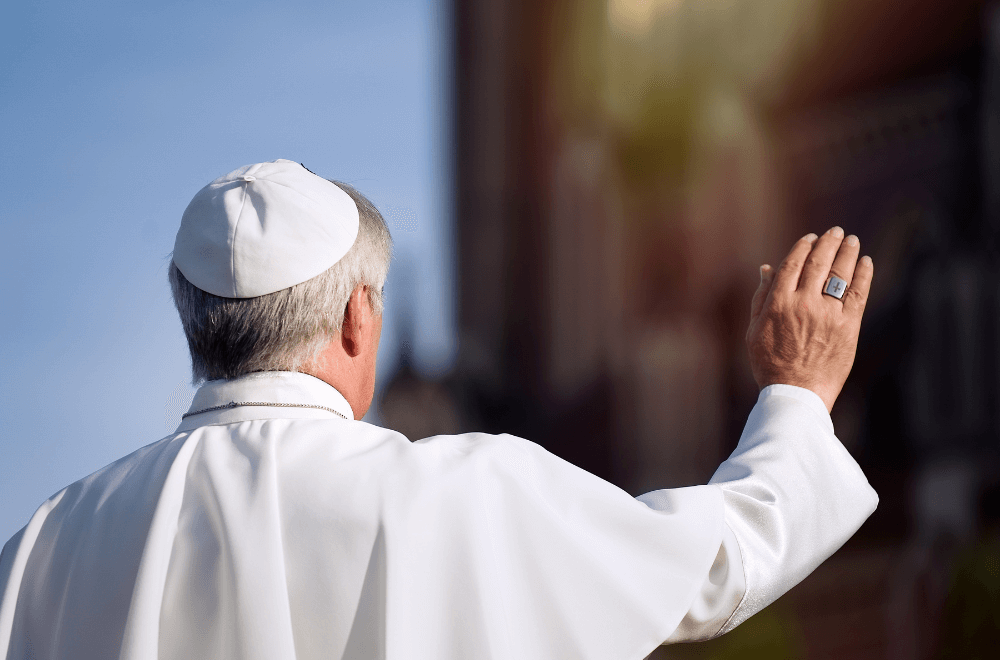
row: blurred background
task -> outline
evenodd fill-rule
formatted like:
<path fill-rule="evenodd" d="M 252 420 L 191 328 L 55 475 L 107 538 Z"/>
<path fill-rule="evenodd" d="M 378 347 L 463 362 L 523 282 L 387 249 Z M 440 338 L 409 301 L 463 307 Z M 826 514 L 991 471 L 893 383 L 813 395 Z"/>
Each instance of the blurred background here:
<path fill-rule="evenodd" d="M 0 72 L 0 202 L 4 288 L 0 537 L 12 536 L 42 499 L 74 480 L 172 430 L 190 400 L 186 353 L 165 285 L 165 268 L 180 212 L 201 185 L 240 164 L 279 157 L 300 159 L 314 171 L 355 184 L 384 210 L 397 240 L 373 420 L 416 438 L 462 431 L 510 432 L 527 438 L 633 493 L 705 482 L 734 447 L 757 394 L 742 344 L 760 263 L 778 264 L 795 238 L 837 225 L 858 236 L 877 267 L 855 368 L 832 414 L 837 432 L 881 497 L 880 508 L 845 547 L 774 605 L 718 641 L 660 649 L 652 658 L 993 658 L 1000 626 L 1000 6 L 983 0 L 440 0 L 368 4 L 363 10 L 304 3 L 269 9 L 264 4 L 174 5 L 151 12 L 109 4 L 106 13 L 27 10 L 6 24 L 1 46 L 12 65 Z"/>

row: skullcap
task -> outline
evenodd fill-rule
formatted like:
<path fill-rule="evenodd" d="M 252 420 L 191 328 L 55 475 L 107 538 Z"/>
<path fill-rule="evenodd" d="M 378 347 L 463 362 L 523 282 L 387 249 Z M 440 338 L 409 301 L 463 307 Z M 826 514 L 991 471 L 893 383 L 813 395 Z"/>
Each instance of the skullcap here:
<path fill-rule="evenodd" d="M 352 198 L 335 184 L 314 174 L 298 163 L 286 159 L 244 166 L 211 182 L 197 193 L 184 212 L 175 242 L 173 261 L 188 281 L 198 288 L 218 296 L 230 298 L 252 298 L 285 289 L 321 274 L 342 258 L 353 245 L 359 231 L 359 211 Z"/>

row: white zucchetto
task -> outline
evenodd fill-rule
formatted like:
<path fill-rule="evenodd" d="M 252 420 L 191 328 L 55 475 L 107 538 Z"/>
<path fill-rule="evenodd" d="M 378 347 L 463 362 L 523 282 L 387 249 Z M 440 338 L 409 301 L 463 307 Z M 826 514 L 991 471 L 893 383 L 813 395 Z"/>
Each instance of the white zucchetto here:
<path fill-rule="evenodd" d="M 313 278 L 327 270 L 343 257 L 353 245 L 359 231 L 359 212 L 352 198 L 335 184 L 312 173 L 299 163 L 281 159 L 244 166 L 211 182 L 197 193 L 184 212 L 175 242 L 173 261 L 188 281 L 198 288 L 218 296 L 230 298 L 251 298 L 279 291 Z"/>

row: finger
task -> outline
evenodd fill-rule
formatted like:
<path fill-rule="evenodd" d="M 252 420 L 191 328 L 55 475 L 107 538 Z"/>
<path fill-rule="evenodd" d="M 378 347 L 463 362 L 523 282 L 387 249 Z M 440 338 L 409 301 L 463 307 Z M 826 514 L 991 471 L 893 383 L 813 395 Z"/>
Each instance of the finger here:
<path fill-rule="evenodd" d="M 817 240 L 803 267 L 797 289 L 803 291 L 821 293 L 823 284 L 827 281 L 834 259 L 843 242 L 844 232 L 840 227 L 833 227 Z"/>
<path fill-rule="evenodd" d="M 849 235 L 841 244 L 828 275 L 833 275 L 845 281 L 848 286 L 851 284 L 856 266 L 861 244 L 855 235 Z M 827 282 L 824 278 L 823 285 Z"/>
<path fill-rule="evenodd" d="M 845 312 L 855 316 L 860 320 L 867 302 L 874 271 L 873 263 L 870 257 L 866 256 L 859 260 L 853 274 L 852 282 L 843 299 Z"/>
<path fill-rule="evenodd" d="M 794 291 L 797 287 L 802 268 L 813 247 L 814 242 L 818 239 L 815 234 L 810 233 L 797 241 L 779 267 L 771 288 L 776 291 Z"/>
<path fill-rule="evenodd" d="M 765 264 L 760 267 L 760 273 L 761 279 L 760 284 L 752 299 L 751 306 L 751 323 L 758 317 L 762 309 L 774 279 L 774 269 L 769 265 Z"/>

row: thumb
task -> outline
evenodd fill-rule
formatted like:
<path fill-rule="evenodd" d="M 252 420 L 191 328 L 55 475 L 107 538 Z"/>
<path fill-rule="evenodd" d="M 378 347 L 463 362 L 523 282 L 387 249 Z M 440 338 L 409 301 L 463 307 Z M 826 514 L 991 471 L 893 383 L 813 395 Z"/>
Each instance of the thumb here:
<path fill-rule="evenodd" d="M 753 323 L 760 314 L 771 287 L 774 277 L 774 269 L 769 265 L 765 264 L 760 267 L 761 282 L 753 297 L 751 304 L 751 323 Z"/>

